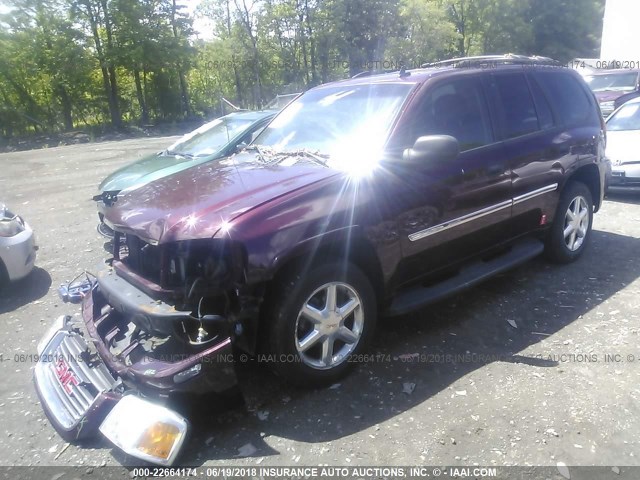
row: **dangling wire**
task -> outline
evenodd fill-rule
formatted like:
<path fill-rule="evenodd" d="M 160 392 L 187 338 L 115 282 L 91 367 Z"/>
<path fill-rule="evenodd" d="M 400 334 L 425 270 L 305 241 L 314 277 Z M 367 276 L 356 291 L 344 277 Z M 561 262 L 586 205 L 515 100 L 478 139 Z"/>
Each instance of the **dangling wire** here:
<path fill-rule="evenodd" d="M 60 286 L 58 290 L 60 296 L 65 302 L 76 303 L 81 302 L 84 297 L 93 287 L 97 280 L 97 277 L 92 273 L 85 270 L 67 283 Z M 84 274 L 85 280 L 79 281 L 79 280 Z"/>

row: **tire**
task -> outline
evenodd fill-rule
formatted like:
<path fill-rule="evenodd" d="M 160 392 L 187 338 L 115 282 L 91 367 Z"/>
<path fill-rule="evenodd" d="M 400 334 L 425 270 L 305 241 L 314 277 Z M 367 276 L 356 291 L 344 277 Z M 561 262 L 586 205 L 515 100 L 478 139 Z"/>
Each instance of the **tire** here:
<path fill-rule="evenodd" d="M 561 195 L 554 221 L 547 238 L 545 252 L 548 258 L 557 263 L 569 263 L 578 259 L 586 248 L 590 240 L 593 221 L 593 202 L 591 192 L 585 184 L 577 181 L 573 181 L 567 185 Z"/>
<path fill-rule="evenodd" d="M 312 267 L 307 271 L 292 273 L 277 286 L 276 298 L 271 311 L 269 334 L 270 357 L 275 371 L 291 383 L 301 386 L 315 388 L 330 385 L 346 375 L 355 364 L 357 358 L 368 346 L 376 324 L 377 308 L 374 291 L 367 277 L 354 265 L 329 264 Z M 338 309 L 349 307 L 348 313 L 339 313 Z"/>

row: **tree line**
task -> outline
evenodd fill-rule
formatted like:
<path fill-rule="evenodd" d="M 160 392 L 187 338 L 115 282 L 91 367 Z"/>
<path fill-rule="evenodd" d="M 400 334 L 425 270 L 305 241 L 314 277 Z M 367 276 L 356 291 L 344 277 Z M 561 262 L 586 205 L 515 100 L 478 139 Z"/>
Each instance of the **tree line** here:
<path fill-rule="evenodd" d="M 576 57 L 598 57 L 605 0 L 203 0 L 191 14 L 181 0 L 5 0 L 6 12 L 0 15 L 0 133 L 4 138 L 35 132 L 67 131 L 78 128 L 107 126 L 111 128 L 212 117 L 225 113 L 223 98 L 243 108 L 260 108 L 277 94 L 296 92 L 332 80 L 371 70 L 377 71 L 416 67 L 423 63 L 451 57 L 508 52 L 549 56 L 565 62 Z M 204 40 L 194 34 L 194 15 L 206 19 L 210 29 Z"/>

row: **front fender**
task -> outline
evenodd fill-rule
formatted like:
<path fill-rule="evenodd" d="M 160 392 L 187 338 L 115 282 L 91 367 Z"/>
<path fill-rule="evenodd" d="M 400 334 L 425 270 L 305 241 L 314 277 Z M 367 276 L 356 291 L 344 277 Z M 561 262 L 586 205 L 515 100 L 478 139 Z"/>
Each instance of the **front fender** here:
<path fill-rule="evenodd" d="M 294 259 L 303 257 L 312 260 L 320 250 L 327 249 L 341 251 L 340 253 L 346 253 L 350 251 L 350 245 L 363 242 L 362 233 L 362 229 L 357 226 L 347 226 L 319 234 L 301 241 L 292 247 L 285 250 L 275 257 L 274 257 L 268 270 L 271 277 L 285 265 Z M 329 261 L 332 259 L 325 259 Z"/>

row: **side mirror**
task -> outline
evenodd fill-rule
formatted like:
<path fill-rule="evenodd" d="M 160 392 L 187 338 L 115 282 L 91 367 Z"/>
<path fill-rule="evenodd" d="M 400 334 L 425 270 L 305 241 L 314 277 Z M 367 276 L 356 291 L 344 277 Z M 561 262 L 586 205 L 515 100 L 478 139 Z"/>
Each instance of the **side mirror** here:
<path fill-rule="evenodd" d="M 456 138 L 448 135 L 431 135 L 419 137 L 415 142 L 413 147 L 404 150 L 402 157 L 404 162 L 415 164 L 422 164 L 436 162 L 446 162 L 455 160 L 459 154 L 459 144 Z"/>

